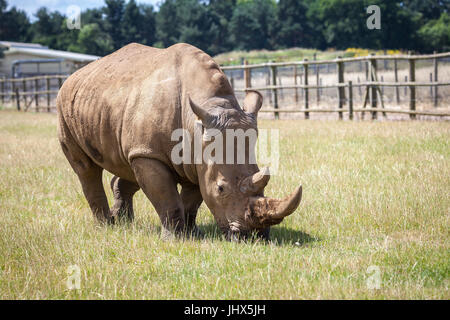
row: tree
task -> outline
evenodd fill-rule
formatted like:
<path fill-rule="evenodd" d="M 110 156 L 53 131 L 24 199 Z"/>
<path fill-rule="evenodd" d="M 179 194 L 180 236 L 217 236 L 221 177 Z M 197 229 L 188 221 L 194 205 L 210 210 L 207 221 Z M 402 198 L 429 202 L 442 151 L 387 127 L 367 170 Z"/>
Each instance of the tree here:
<path fill-rule="evenodd" d="M 133 42 L 142 43 L 143 41 L 142 35 L 143 21 L 143 16 L 140 11 L 135 1 L 136 0 L 130 0 L 125 7 L 122 22 L 121 20 L 124 44 Z"/>
<path fill-rule="evenodd" d="M 307 13 L 308 8 L 305 2 L 300 0 L 280 0 L 278 4 L 278 21 L 279 25 L 278 36 L 278 46 L 285 47 L 309 47 L 312 43 L 311 38 L 313 31 L 308 24 Z"/>
<path fill-rule="evenodd" d="M 180 34 L 179 30 L 180 24 L 177 14 L 177 0 L 167 0 L 162 3 L 160 7 L 156 18 L 157 34 L 157 38 L 163 47 L 167 47 L 177 42 L 179 38 Z"/>
<path fill-rule="evenodd" d="M 201 3 L 197 0 L 177 0 L 177 18 L 180 24 L 180 35 L 176 42 L 186 42 L 198 47 L 203 50 L 209 51 L 211 40 L 217 37 L 217 33 L 218 29 L 211 14 L 208 10 L 207 6 Z"/>
<path fill-rule="evenodd" d="M 66 23 L 66 17 L 57 11 L 49 12 L 47 8 L 41 7 L 35 15 L 37 19 L 31 26 L 31 31 L 33 35 L 33 42 L 42 44 L 53 49 L 62 50 L 66 50 L 71 41 L 76 39 L 78 30 L 68 30 Z"/>
<path fill-rule="evenodd" d="M 4 40 L 13 41 L 25 42 L 31 40 L 30 30 L 30 23 L 28 18 L 25 12 L 17 9 L 13 6 L 10 10 L 6 10 L 8 5 L 6 0 L 0 0 L 0 39 Z"/>
<path fill-rule="evenodd" d="M 230 24 L 230 28 L 231 40 L 234 44 L 234 48 L 243 50 L 264 49 L 269 49 L 274 48 L 276 12 L 276 2 L 269 0 L 255 0 L 251 1 L 242 1 L 238 3 L 233 12 Z"/>
<path fill-rule="evenodd" d="M 102 56 L 106 55 L 110 53 L 114 50 L 113 42 L 110 36 L 106 33 L 102 31 L 98 24 L 94 23 L 83 25 L 78 35 L 76 42 L 69 45 L 67 50 L 83 53 L 97 55 Z"/>
<path fill-rule="evenodd" d="M 441 12 L 445 12 L 449 13 L 450 9 L 450 1 L 446 0 L 403 0 L 402 3 L 405 9 L 409 10 L 410 12 L 421 13 L 421 23 L 424 24 L 431 20 L 436 20 L 440 18 Z"/>
<path fill-rule="evenodd" d="M 123 18 L 125 10 L 125 0 L 105 0 L 106 7 L 105 7 L 104 11 L 106 15 L 106 28 L 108 33 L 113 41 L 114 49 L 118 49 L 122 47 L 125 43 L 123 35 Z"/>
<path fill-rule="evenodd" d="M 211 32 L 214 36 L 210 39 L 210 43 L 208 51 L 214 54 L 233 50 L 233 43 L 229 33 L 230 23 L 233 13 L 233 11 L 236 5 L 236 0 L 210 0 L 208 4 L 208 9 L 211 15 L 211 19 L 213 20 L 213 24 L 212 28 L 215 29 Z"/>
<path fill-rule="evenodd" d="M 424 46 L 424 50 L 429 52 L 434 50 L 443 51 L 450 51 L 450 16 L 445 12 L 443 12 L 439 19 L 431 20 L 426 24 L 419 30 L 419 35 L 421 39 Z"/>
<path fill-rule="evenodd" d="M 140 29 L 142 39 L 142 43 L 148 45 L 153 45 L 156 41 L 156 15 L 153 9 L 153 6 L 149 5 L 141 4 L 139 7 L 142 14 L 142 18 L 141 31 Z"/>

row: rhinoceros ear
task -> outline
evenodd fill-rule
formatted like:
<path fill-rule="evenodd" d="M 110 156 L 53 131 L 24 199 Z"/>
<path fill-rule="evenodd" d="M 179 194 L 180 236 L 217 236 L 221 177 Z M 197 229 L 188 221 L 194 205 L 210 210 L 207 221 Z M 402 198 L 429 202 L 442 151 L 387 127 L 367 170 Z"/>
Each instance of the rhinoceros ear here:
<path fill-rule="evenodd" d="M 263 99 L 262 95 L 257 91 L 253 90 L 248 90 L 245 99 L 244 98 L 243 108 L 245 112 L 256 115 L 260 109 L 262 105 Z"/>
<path fill-rule="evenodd" d="M 201 106 L 197 105 L 195 102 L 194 103 L 190 97 L 189 98 L 189 103 L 192 110 L 195 115 L 202 121 L 203 125 L 208 126 L 208 124 L 212 122 L 213 117 L 206 109 Z"/>

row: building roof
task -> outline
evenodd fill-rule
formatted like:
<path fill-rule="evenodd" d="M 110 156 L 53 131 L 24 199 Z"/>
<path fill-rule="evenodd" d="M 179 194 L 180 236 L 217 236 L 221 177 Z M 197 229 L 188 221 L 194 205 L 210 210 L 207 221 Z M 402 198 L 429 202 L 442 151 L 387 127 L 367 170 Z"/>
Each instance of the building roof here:
<path fill-rule="evenodd" d="M 49 49 L 45 47 L 39 47 L 35 48 L 27 47 L 20 47 L 10 46 L 8 51 L 4 51 L 5 56 L 15 53 L 20 53 L 32 55 L 37 56 L 41 58 L 44 57 L 49 58 L 60 58 L 73 61 L 80 62 L 90 62 L 96 60 L 100 58 L 99 56 L 64 51 Z"/>
<path fill-rule="evenodd" d="M 39 48 L 48 49 L 48 47 L 37 43 L 24 43 L 20 42 L 4 41 L 0 41 L 0 47 L 15 48 Z"/>

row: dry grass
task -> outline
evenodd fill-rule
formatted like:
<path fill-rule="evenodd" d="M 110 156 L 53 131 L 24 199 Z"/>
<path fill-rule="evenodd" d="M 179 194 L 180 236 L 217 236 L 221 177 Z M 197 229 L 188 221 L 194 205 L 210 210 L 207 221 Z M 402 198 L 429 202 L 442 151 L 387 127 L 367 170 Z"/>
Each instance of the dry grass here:
<path fill-rule="evenodd" d="M 113 227 L 102 227 L 95 224 L 76 178 L 60 150 L 56 137 L 56 117 L 52 115 L 0 111 L 0 299 L 131 299 L 211 298 L 248 299 L 360 298 L 368 299 L 449 299 L 450 253 L 449 249 L 450 127 L 448 122 L 374 122 L 261 121 L 260 127 L 281 128 L 281 161 L 279 175 L 273 177 L 267 189 L 267 194 L 279 197 L 288 193 L 300 180 L 304 187 L 304 197 L 299 209 L 273 230 L 274 244 L 230 243 L 222 240 L 206 207 L 202 206 L 199 216 L 200 227 L 207 233 L 206 239 L 199 241 L 162 241 L 159 237 L 159 222 L 153 208 L 140 191 L 135 199 L 136 219 L 133 224 Z M 67 268 L 71 265 L 79 265 L 81 272 L 81 290 L 68 290 L 66 286 Z M 368 266 L 379 266 L 381 274 L 381 288 L 377 290 L 367 289 Z M 105 178 L 106 187 L 110 177 L 109 173 Z"/>

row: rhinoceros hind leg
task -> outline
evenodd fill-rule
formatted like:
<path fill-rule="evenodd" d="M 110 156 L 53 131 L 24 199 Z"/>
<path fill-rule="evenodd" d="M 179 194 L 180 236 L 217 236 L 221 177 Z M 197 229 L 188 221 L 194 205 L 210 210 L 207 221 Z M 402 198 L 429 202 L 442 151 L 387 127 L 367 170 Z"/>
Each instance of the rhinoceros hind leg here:
<path fill-rule="evenodd" d="M 70 164 L 77 175 L 81 184 L 83 192 L 95 217 L 98 221 L 111 223 L 113 222 L 109 208 L 106 195 L 102 183 L 102 176 L 103 168 L 94 163 L 73 140 L 70 135 L 60 134 L 60 143 L 64 153 Z"/>
<path fill-rule="evenodd" d="M 186 231 L 189 234 L 198 237 L 202 237 L 203 233 L 199 230 L 196 224 L 196 218 L 199 207 L 203 201 L 202 195 L 201 195 L 199 187 L 195 185 L 190 183 L 185 183 L 187 184 L 182 184 L 181 197 L 184 207 L 184 211 Z"/>
<path fill-rule="evenodd" d="M 129 222 L 133 221 L 134 217 L 133 204 L 133 197 L 136 192 L 140 189 L 138 185 L 134 183 L 124 179 L 114 176 L 111 181 L 111 188 L 113 193 L 114 199 L 114 204 L 111 210 L 112 217 L 116 217 L 120 221 L 125 221 Z"/>
<path fill-rule="evenodd" d="M 184 209 L 182 201 L 177 189 L 177 183 L 173 174 L 167 166 L 159 160 L 146 158 L 137 158 L 132 161 L 131 166 L 133 170 L 139 186 L 153 205 L 159 216 L 162 224 L 162 233 L 163 237 L 168 238 L 172 235 L 182 235 L 184 230 L 185 221 L 184 220 Z"/>

